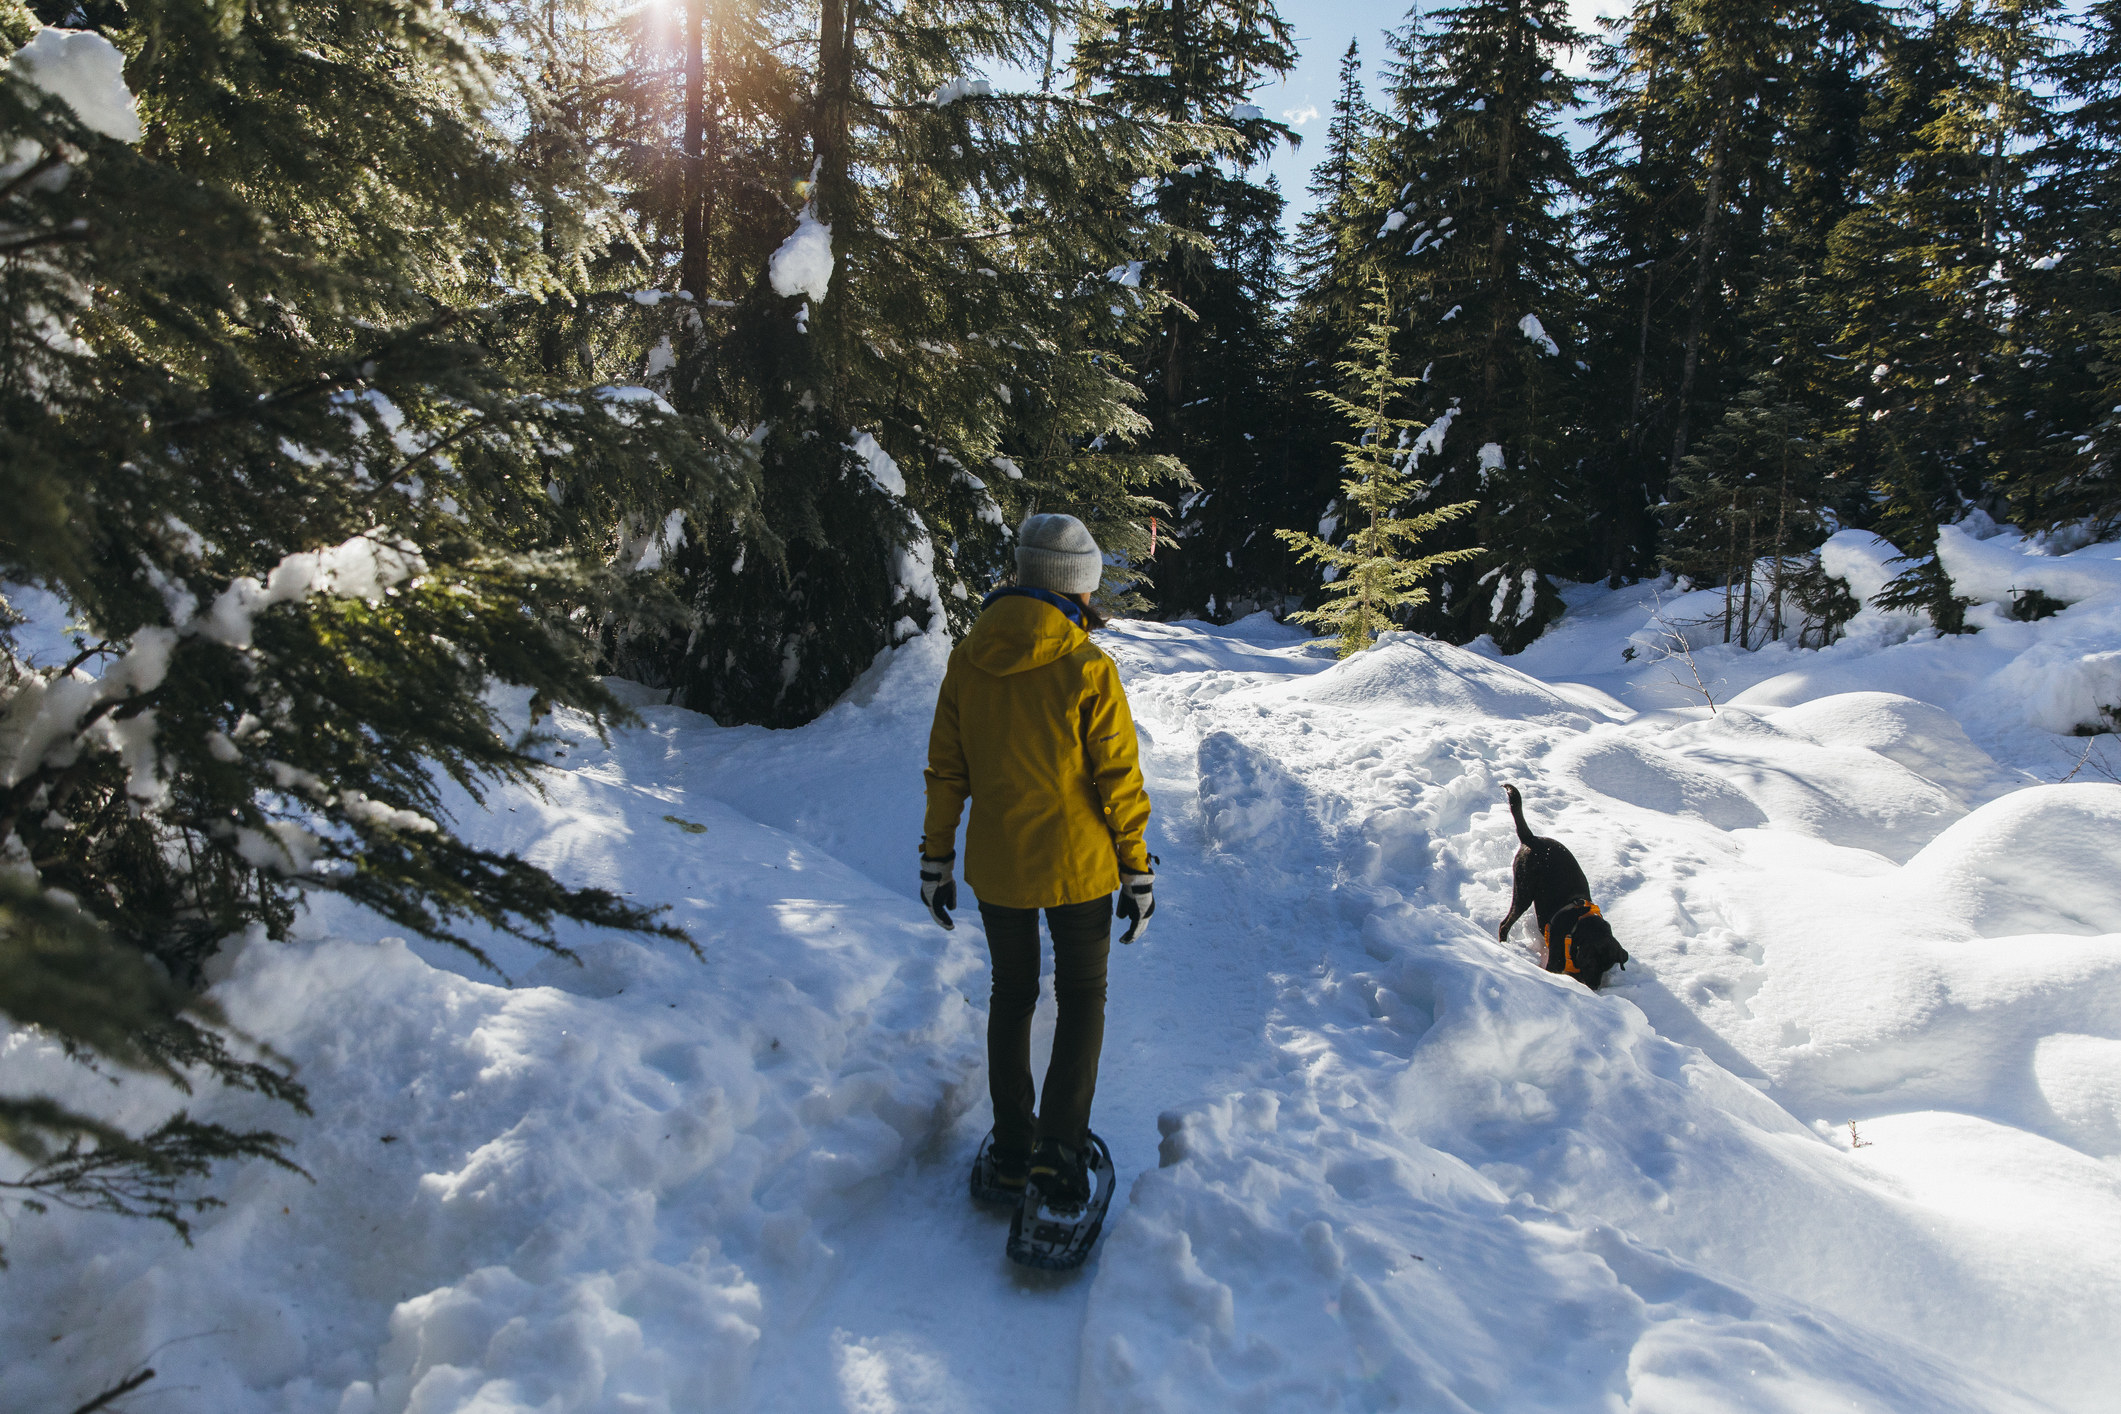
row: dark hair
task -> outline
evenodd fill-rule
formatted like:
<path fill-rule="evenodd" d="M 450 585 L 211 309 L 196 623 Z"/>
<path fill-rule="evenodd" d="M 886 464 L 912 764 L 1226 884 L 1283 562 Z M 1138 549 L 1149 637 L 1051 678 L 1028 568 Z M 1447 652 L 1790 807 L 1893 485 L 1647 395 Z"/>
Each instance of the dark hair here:
<path fill-rule="evenodd" d="M 1106 628 L 1110 622 L 1110 618 L 1088 595 L 1075 600 L 1084 609 L 1087 630 L 1094 631 Z"/>

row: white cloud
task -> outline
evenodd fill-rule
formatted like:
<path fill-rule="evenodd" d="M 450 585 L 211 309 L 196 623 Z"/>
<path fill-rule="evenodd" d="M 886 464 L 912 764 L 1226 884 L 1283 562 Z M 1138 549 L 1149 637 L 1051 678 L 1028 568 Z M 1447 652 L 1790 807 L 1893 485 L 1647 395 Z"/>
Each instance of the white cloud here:
<path fill-rule="evenodd" d="M 1319 116 L 1319 110 L 1315 104 L 1307 104 L 1299 109 L 1284 109 L 1282 116 L 1289 125 L 1301 129 L 1310 121 Z"/>

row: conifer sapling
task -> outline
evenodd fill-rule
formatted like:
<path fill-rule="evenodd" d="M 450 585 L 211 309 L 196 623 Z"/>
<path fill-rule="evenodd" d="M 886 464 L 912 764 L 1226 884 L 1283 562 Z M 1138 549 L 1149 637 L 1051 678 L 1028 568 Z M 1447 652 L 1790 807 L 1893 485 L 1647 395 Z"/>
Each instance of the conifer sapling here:
<path fill-rule="evenodd" d="M 1413 491 L 1403 468 L 1419 424 L 1392 412 L 1393 403 L 1420 380 L 1396 373 L 1391 344 L 1393 329 L 1390 302 L 1380 281 L 1369 305 L 1370 322 L 1349 344 L 1353 357 L 1336 365 L 1362 399 L 1358 402 L 1328 389 L 1315 394 L 1356 427 L 1357 441 L 1335 443 L 1344 453 L 1343 503 L 1368 517 L 1338 545 L 1308 532 L 1283 530 L 1276 533 L 1298 551 L 1299 560 L 1328 566 L 1332 587 L 1320 607 L 1290 616 L 1299 622 L 1331 632 L 1339 638 L 1338 656 L 1345 658 L 1369 646 L 1377 633 L 1394 628 L 1396 611 L 1420 607 L 1430 595 L 1419 583 L 1442 567 L 1481 555 L 1477 546 L 1406 558 L 1404 553 L 1430 532 L 1473 511 L 1477 503 L 1468 500 L 1403 518 L 1396 511 Z"/>

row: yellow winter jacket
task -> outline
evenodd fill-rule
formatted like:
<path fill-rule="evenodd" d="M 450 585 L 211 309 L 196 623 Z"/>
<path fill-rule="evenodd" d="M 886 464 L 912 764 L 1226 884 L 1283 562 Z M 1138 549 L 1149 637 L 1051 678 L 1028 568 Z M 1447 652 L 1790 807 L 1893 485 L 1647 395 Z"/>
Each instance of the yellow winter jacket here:
<path fill-rule="evenodd" d="M 1135 727 L 1115 664 L 1064 611 L 1033 596 L 1013 595 L 993 600 L 951 655 L 938 699 L 929 745 L 923 854 L 937 858 L 951 854 L 964 801 L 972 799 L 963 877 L 980 901 L 1015 908 L 1042 908 L 1087 901 L 1117 890 L 1120 871 L 1149 872 L 1144 830 L 1151 810 L 1139 768 Z"/>

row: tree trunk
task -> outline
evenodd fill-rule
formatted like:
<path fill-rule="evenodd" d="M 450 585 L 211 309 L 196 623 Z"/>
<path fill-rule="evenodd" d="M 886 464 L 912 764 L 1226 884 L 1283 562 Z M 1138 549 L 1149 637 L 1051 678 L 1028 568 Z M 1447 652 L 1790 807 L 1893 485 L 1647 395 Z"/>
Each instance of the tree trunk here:
<path fill-rule="evenodd" d="M 1719 76 L 1715 91 L 1716 116 L 1703 217 L 1697 238 L 1696 267 L 1691 311 L 1685 340 L 1682 376 L 1677 400 L 1675 436 L 1667 475 L 1676 476 L 1687 447 L 1689 407 L 1699 363 L 1700 345 L 1704 327 L 1708 284 L 1717 254 L 1715 241 L 1728 159 L 1730 98 L 1728 80 Z"/>
<path fill-rule="evenodd" d="M 1771 580 L 1770 638 L 1779 641 L 1783 632 L 1783 599 L 1789 501 L 1789 464 L 1787 440 L 1785 438 L 1782 462 L 1782 473 L 1778 499 L 1776 529 L 1771 553 L 1775 562 Z"/>
<path fill-rule="evenodd" d="M 1171 429 L 1165 448 L 1175 454 L 1181 451 L 1185 441 L 1182 426 L 1188 350 L 1188 330 L 1193 321 L 1174 311 L 1166 315 L 1161 381 L 1166 407 L 1162 422 Z M 1173 121 L 1193 122 L 1191 80 L 1195 73 L 1186 0 L 1172 0 L 1171 15 Z M 1185 267 L 1200 256 L 1182 246 L 1173 246 L 1168 257 L 1174 284 L 1183 289 Z M 1189 200 L 1168 213 L 1172 224 L 1191 229 L 1196 225 Z"/>
<path fill-rule="evenodd" d="M 813 146 L 818 168 L 812 197 L 818 219 L 830 224 L 848 174 L 853 94 L 853 33 L 859 0 L 821 0 L 819 30 L 819 64 L 817 102 L 813 122 Z"/>
<path fill-rule="evenodd" d="M 1723 642 L 1727 644 L 1731 641 L 1734 603 L 1733 587 L 1735 582 L 1737 551 L 1738 501 L 1734 493 L 1727 525 L 1727 538 L 1725 572 L 1725 603 L 1723 615 Z"/>
<path fill-rule="evenodd" d="M 1502 60 L 1502 84 L 1493 116 L 1497 123 L 1495 159 L 1491 191 L 1497 194 L 1507 191 L 1513 167 L 1517 133 L 1517 100 L 1521 82 L 1524 29 L 1519 5 L 1511 2 L 1504 20 L 1511 37 L 1511 49 Z M 1488 256 L 1488 281 L 1493 311 L 1483 373 L 1484 403 L 1492 410 L 1500 381 L 1503 343 L 1514 328 L 1508 303 L 1503 299 L 1510 212 L 1495 208 L 1483 194 L 1492 226 Z"/>
<path fill-rule="evenodd" d="M 685 204 L 682 221 L 683 247 L 680 260 L 680 288 L 701 299 L 706 293 L 706 273 L 709 267 L 706 246 L 707 199 L 703 140 L 706 122 L 705 75 L 705 34 L 708 0 L 686 0 L 685 111 L 683 144 Z"/>
<path fill-rule="evenodd" d="M 1646 264 L 1642 270 L 1644 289 L 1638 335 L 1638 343 L 1633 368 L 1631 392 L 1629 461 L 1632 466 L 1640 460 L 1642 441 L 1647 429 L 1642 422 L 1648 334 L 1650 329 L 1655 264 Z"/>
<path fill-rule="evenodd" d="M 1741 567 L 1744 583 L 1739 625 L 1739 646 L 1743 649 L 1751 649 L 1750 630 L 1752 621 L 1755 568 L 1757 561 L 1757 515 L 1749 510 L 1746 522 L 1746 552 Z"/>

